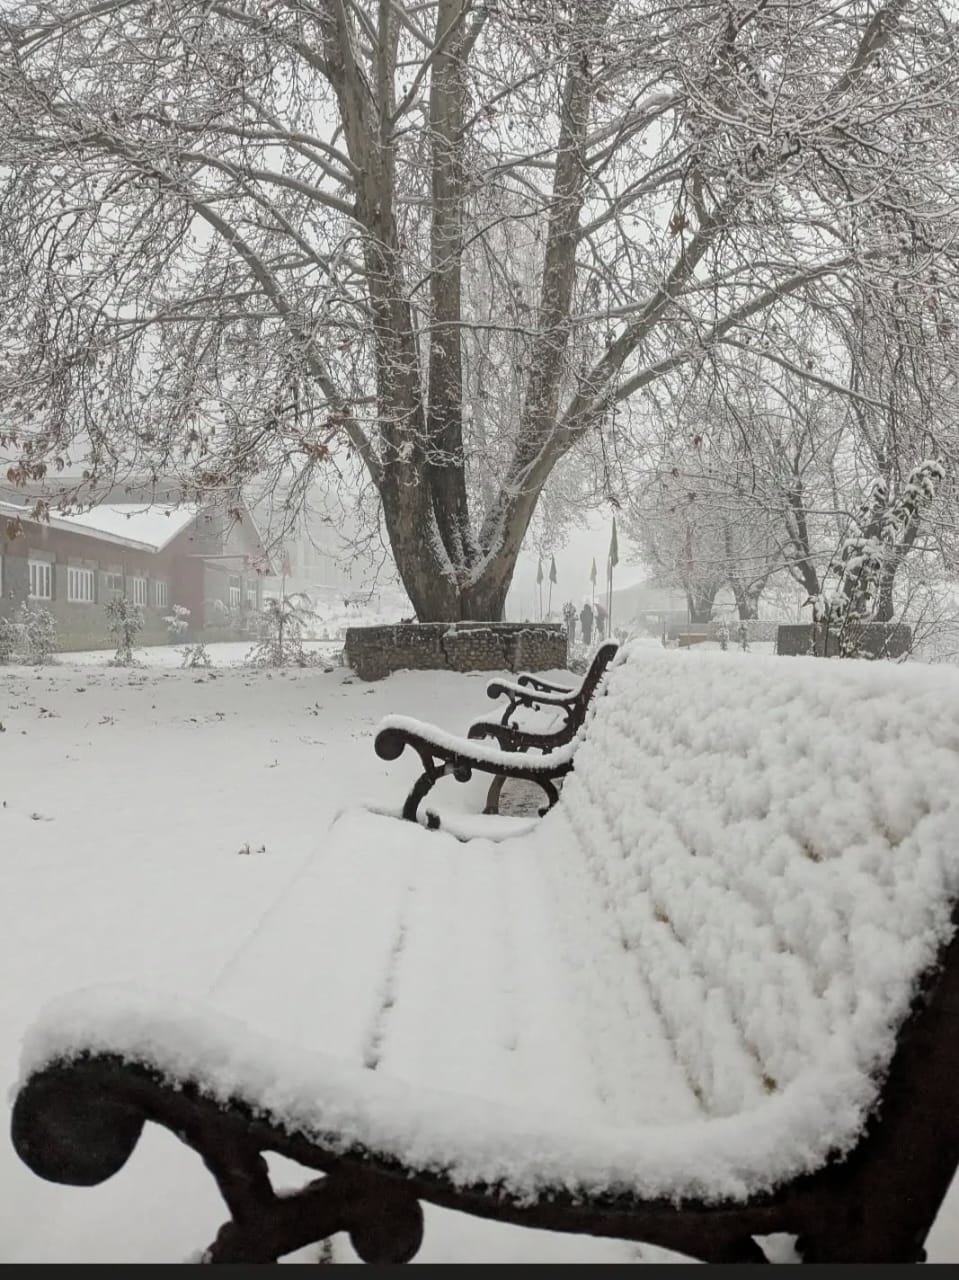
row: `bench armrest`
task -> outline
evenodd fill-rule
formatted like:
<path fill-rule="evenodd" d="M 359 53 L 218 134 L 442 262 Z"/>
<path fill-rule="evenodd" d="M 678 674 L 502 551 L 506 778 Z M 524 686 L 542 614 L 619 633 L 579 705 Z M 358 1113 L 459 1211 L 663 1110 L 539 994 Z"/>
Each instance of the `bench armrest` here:
<path fill-rule="evenodd" d="M 386 760 L 398 759 L 408 745 L 418 754 L 423 764 L 423 772 L 412 788 L 403 807 L 403 818 L 416 822 L 419 803 L 443 775 L 450 774 L 458 781 L 467 782 L 475 770 L 503 777 L 520 778 L 537 783 L 547 796 L 547 809 L 557 802 L 558 794 L 553 782 L 571 770 L 574 744 L 571 740 L 546 755 L 531 755 L 522 750 L 516 751 L 451 734 L 433 725 L 405 716 L 387 716 L 380 724 L 374 743 L 377 755 Z M 433 820 L 427 825 L 438 826 L 438 818 Z"/>
<path fill-rule="evenodd" d="M 572 756 L 572 745 L 563 753 L 556 753 L 547 761 L 520 751 L 512 751 L 488 745 L 475 739 L 451 734 L 431 724 L 403 716 L 387 716 L 381 721 L 374 743 L 377 754 L 384 760 L 396 759 L 408 745 L 418 749 L 424 748 L 437 757 L 455 764 L 463 764 L 483 771 L 499 773 L 516 769 L 523 775 L 537 771 L 549 772 Z"/>
<path fill-rule="evenodd" d="M 544 693 L 557 693 L 571 695 L 575 694 L 576 690 L 575 686 L 568 686 L 544 680 L 530 673 L 525 672 L 518 674 L 516 684 L 526 686 Z"/>
<path fill-rule="evenodd" d="M 567 709 L 563 707 L 563 713 L 548 719 L 543 728 L 539 729 L 522 727 L 514 723 L 506 723 L 481 717 L 473 721 L 468 728 L 467 737 L 472 740 L 494 739 L 503 751 L 522 752 L 534 749 L 550 751 L 568 741 L 573 737 L 579 726 L 579 719 L 566 714 Z"/>
<path fill-rule="evenodd" d="M 512 681 L 499 679 L 492 681 L 487 687 L 487 696 L 494 699 L 505 695 L 512 703 L 514 707 L 518 704 L 528 706 L 550 705 L 565 706 L 578 697 L 578 691 L 540 690 Z"/>

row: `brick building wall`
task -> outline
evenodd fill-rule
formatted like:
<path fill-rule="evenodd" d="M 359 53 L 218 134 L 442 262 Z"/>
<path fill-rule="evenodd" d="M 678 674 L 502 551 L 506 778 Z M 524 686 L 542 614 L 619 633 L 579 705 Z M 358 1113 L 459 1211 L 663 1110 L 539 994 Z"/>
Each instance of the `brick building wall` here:
<path fill-rule="evenodd" d="M 134 578 L 145 582 L 146 603 L 142 606 L 145 625 L 141 636 L 142 644 L 163 643 L 168 634 L 162 618 L 170 612 L 176 559 L 175 553 L 141 551 L 41 524 L 24 523 L 22 537 L 1 539 L 0 617 L 12 618 L 23 601 L 30 599 L 30 560 L 51 565 L 50 596 L 30 601 L 50 611 L 57 623 L 61 648 L 78 650 L 109 647 L 111 643 L 105 606 L 122 583 L 122 593 L 134 599 Z M 93 599 L 71 600 L 69 588 L 70 568 L 91 571 Z"/>
<path fill-rule="evenodd" d="M 203 560 L 197 552 L 198 540 L 191 529 L 182 533 L 161 551 L 131 548 L 117 542 L 40 523 L 22 521 L 20 537 L 4 536 L 4 526 L 0 522 L 0 617 L 12 618 L 23 601 L 30 599 L 30 561 L 50 565 L 49 597 L 30 601 L 49 610 L 57 621 L 60 645 L 63 651 L 108 648 L 112 645 L 105 606 L 116 592 L 135 600 L 138 594 L 145 622 L 138 643 L 145 645 L 166 643 L 170 635 L 163 620 L 177 603 L 191 609 L 189 639 L 238 639 L 248 634 L 250 616 L 262 606 L 262 591 L 259 576 L 243 564 L 243 553 L 235 550 L 230 559 Z M 85 578 L 80 594 L 93 598 L 70 599 L 70 569 L 90 571 L 93 579 Z M 202 546 L 223 546 L 213 534 L 198 543 Z M 239 592 L 239 609 L 231 607 Z"/>

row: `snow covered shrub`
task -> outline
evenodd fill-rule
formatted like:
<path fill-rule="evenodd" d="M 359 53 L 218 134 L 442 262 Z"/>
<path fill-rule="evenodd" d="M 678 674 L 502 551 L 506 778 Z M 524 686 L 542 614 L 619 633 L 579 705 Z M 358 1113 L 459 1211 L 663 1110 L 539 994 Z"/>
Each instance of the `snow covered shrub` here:
<path fill-rule="evenodd" d="M 181 648 L 181 666 L 186 668 L 213 667 L 213 661 L 207 650 L 205 642 L 199 641 Z"/>
<path fill-rule="evenodd" d="M 173 604 L 172 613 L 163 618 L 172 642 L 179 640 L 188 627 L 191 611 L 184 606 Z"/>
<path fill-rule="evenodd" d="M 109 621 L 109 630 L 116 646 L 116 651 L 110 665 L 121 666 L 134 665 L 133 648 L 137 636 L 145 624 L 141 608 L 122 595 L 117 595 L 105 606 Z"/>
<path fill-rule="evenodd" d="M 0 665 L 7 663 L 12 659 L 17 649 L 18 629 L 14 622 L 5 618 L 0 618 Z"/>
<path fill-rule="evenodd" d="M 721 651 L 727 651 L 729 646 L 730 630 L 728 622 L 725 618 L 720 621 L 718 632 L 718 638 Z"/>
<path fill-rule="evenodd" d="M 744 620 L 739 626 L 738 631 L 739 642 L 742 649 L 745 652 L 749 650 L 749 630 Z"/>
<path fill-rule="evenodd" d="M 309 598 L 301 593 L 277 599 L 269 599 L 259 617 L 259 638 L 247 658 L 247 664 L 254 666 L 282 667 L 288 665 L 308 666 L 312 658 L 303 651 L 303 638 L 307 624 L 314 616 Z"/>
<path fill-rule="evenodd" d="M 16 632 L 16 647 L 26 661 L 40 665 L 48 663 L 59 647 L 57 624 L 53 614 L 43 607 L 24 602 L 20 605 L 14 620 L 14 628 Z"/>
<path fill-rule="evenodd" d="M 194 668 L 202 666 L 209 667 L 214 665 L 203 641 L 184 645 L 179 651 L 181 658 L 181 667 Z M 188 627 L 191 611 L 184 606 L 174 605 L 172 614 L 163 618 L 173 643 L 181 638 Z"/>
<path fill-rule="evenodd" d="M 212 604 L 212 609 L 216 616 L 216 626 L 226 628 L 235 632 L 242 632 L 247 626 L 248 618 L 240 608 L 232 607 L 220 599 L 213 599 Z"/>

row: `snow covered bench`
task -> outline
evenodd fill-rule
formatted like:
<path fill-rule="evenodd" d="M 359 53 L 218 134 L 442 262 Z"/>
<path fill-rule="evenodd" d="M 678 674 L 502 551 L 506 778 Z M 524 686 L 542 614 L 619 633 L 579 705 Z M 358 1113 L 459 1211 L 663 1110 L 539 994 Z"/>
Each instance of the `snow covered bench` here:
<path fill-rule="evenodd" d="M 757 1237 L 792 1232 L 807 1261 L 915 1261 L 956 1166 L 959 1143 L 959 946 L 953 931 L 959 879 L 959 674 L 949 669 L 627 648 L 610 667 L 607 696 L 595 700 L 560 802 L 528 836 L 498 844 L 454 839 L 363 812 L 342 816 L 300 880 L 250 944 L 208 1006 L 107 991 L 70 996 L 45 1012 L 26 1042 L 13 1120 L 14 1146 L 32 1169 L 52 1181 L 91 1186 L 115 1174 L 132 1154 L 146 1119 L 165 1126 L 200 1153 L 220 1187 L 232 1217 L 207 1254 L 212 1261 L 269 1260 L 341 1231 L 368 1262 L 405 1261 L 417 1254 L 426 1205 L 431 1229 L 446 1220 L 431 1205 L 536 1229 L 649 1242 L 705 1261 L 763 1260 Z M 262 1153 L 279 1153 L 323 1175 L 298 1193 L 273 1193 Z"/>
<path fill-rule="evenodd" d="M 424 770 L 411 789 L 402 809 L 402 818 L 417 822 L 420 803 L 442 777 L 449 775 L 461 782 L 469 781 L 474 770 L 494 774 L 484 811 L 490 815 L 498 812 L 500 794 L 506 779 L 513 778 L 537 784 L 547 797 L 543 814 L 559 799 L 556 784 L 571 768 L 573 743 L 618 646 L 610 642 L 600 647 L 583 679 L 575 689 L 557 685 L 524 673 L 515 682 L 498 680 L 490 683 L 486 691 L 492 699 L 505 695 L 508 703 L 499 721 L 477 720 L 470 725 L 466 740 L 410 717 L 392 716 L 385 718 L 374 741 L 376 753 L 385 760 L 396 760 L 408 746 L 419 756 Z M 554 714 L 546 729 L 523 728 L 515 718 L 519 708 L 550 709 Z M 427 812 L 425 825 L 435 828 L 440 824 L 436 814 Z M 530 751 L 542 752 L 542 756 L 529 756 Z M 494 746 L 483 742 L 492 737 Z"/>

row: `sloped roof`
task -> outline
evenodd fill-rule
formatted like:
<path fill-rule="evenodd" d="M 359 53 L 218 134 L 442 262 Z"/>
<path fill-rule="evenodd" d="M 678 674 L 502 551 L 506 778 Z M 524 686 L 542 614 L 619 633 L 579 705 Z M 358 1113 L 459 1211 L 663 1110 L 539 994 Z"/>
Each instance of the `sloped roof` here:
<path fill-rule="evenodd" d="M 97 535 L 108 535 L 156 552 L 160 551 L 195 520 L 198 508 L 190 503 L 186 505 L 126 503 L 120 504 L 99 505 L 81 513 L 69 515 L 59 513 L 50 520 L 81 532 Z"/>
<path fill-rule="evenodd" d="M 51 511 L 48 522 L 50 527 L 93 537 L 127 546 L 134 549 L 156 552 L 163 550 L 173 539 L 191 525 L 196 518 L 198 508 L 192 504 L 175 505 L 165 504 L 124 503 L 98 505 L 86 511 L 73 514 Z M 29 509 L 12 503 L 0 502 L 0 512 L 30 520 Z"/>

